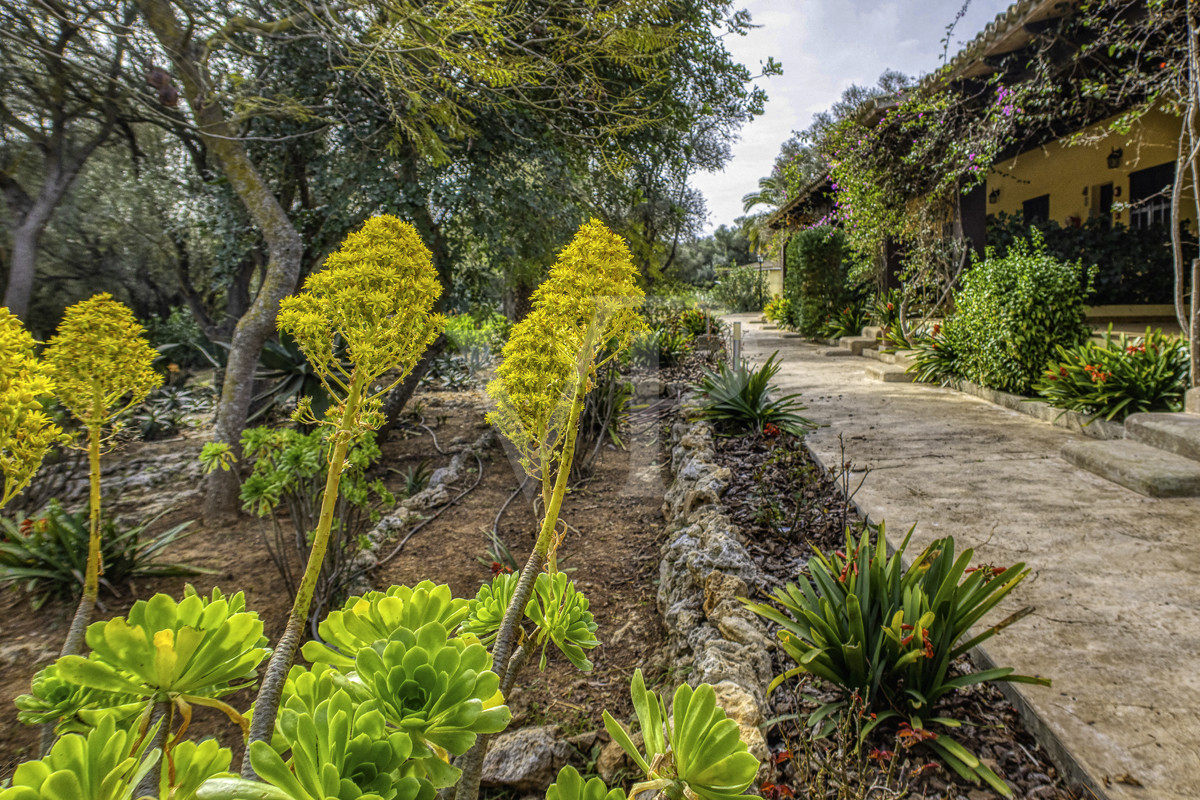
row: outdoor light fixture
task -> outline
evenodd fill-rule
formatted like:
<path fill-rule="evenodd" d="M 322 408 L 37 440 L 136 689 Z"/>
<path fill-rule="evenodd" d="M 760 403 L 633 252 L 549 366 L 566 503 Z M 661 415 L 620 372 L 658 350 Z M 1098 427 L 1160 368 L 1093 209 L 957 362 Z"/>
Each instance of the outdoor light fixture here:
<path fill-rule="evenodd" d="M 1113 193 L 1114 197 L 1120 197 L 1122 193 L 1122 187 L 1118 185 L 1114 186 Z"/>
<path fill-rule="evenodd" d="M 1089 194 L 1089 187 L 1085 186 L 1082 191 L 1082 195 L 1086 198 Z"/>
<path fill-rule="evenodd" d="M 988 195 L 988 203 L 993 205 L 998 203 L 998 201 L 1000 194 L 1000 189 L 998 188 L 992 190 Z"/>
<path fill-rule="evenodd" d="M 1111 169 L 1116 169 L 1120 167 L 1123 154 L 1123 150 L 1120 148 L 1113 148 L 1106 159 L 1108 168 Z"/>

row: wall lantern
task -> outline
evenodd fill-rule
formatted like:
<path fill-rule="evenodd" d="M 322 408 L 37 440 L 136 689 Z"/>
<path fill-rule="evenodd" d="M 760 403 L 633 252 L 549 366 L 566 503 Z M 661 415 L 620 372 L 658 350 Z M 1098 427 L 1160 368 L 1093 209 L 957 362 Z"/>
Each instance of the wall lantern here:
<path fill-rule="evenodd" d="M 998 203 L 998 201 L 1000 194 L 1000 189 L 998 188 L 992 190 L 988 195 L 988 203 L 993 205 Z"/>
<path fill-rule="evenodd" d="M 1082 192 L 1082 197 L 1087 198 L 1089 194 L 1089 186 L 1084 186 Z"/>
<path fill-rule="evenodd" d="M 1120 148 L 1113 148 L 1106 159 L 1108 168 L 1111 169 L 1116 169 L 1120 167 L 1123 154 L 1123 150 Z"/>
<path fill-rule="evenodd" d="M 1122 187 L 1118 185 L 1114 187 L 1113 192 L 1114 197 L 1120 198 L 1122 191 Z"/>

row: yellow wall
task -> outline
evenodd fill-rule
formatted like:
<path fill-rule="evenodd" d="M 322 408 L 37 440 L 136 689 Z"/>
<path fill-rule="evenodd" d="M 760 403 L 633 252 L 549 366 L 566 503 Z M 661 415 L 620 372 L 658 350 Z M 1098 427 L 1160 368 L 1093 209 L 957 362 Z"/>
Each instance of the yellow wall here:
<path fill-rule="evenodd" d="M 1100 122 L 1085 131 L 1101 137 L 1092 143 L 1068 146 L 1053 142 L 994 165 L 987 179 L 987 193 L 1000 189 L 996 204 L 989 202 L 986 208 L 989 215 L 1003 213 L 1022 215 L 1024 201 L 1048 194 L 1050 218 L 1063 225 L 1072 224 L 1072 216 L 1084 222 L 1099 205 L 1099 186 L 1111 182 L 1114 186 L 1114 221 L 1128 225 L 1130 212 L 1119 207 L 1129 199 L 1129 173 L 1175 160 L 1180 123 L 1179 119 L 1158 111 L 1150 111 L 1125 135 L 1104 132 L 1111 119 Z M 1109 170 L 1106 159 L 1114 147 L 1123 150 L 1121 167 Z M 1191 204 L 1186 204 L 1183 211 L 1184 218 L 1195 219 Z"/>

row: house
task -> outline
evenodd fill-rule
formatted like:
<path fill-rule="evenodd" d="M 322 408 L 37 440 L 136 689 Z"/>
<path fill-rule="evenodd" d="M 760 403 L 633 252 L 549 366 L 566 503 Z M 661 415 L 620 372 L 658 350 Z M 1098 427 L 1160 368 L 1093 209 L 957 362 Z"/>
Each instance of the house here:
<path fill-rule="evenodd" d="M 1094 315 L 1110 319 L 1133 313 L 1142 321 L 1164 322 L 1174 318 L 1172 303 L 1173 276 L 1170 246 L 1171 195 L 1180 134 L 1180 119 L 1157 108 L 1134 120 L 1125 133 L 1114 132 L 1112 124 L 1124 109 L 1081 103 L 1087 112 L 1026 133 L 991 161 L 985 180 L 960 197 L 954 220 L 948 220 L 947 230 L 981 254 L 987 244 L 1001 245 L 1016 232 L 1023 234 L 1031 224 L 1041 228 L 1051 249 L 1096 261 L 1100 269 L 1094 302 L 1107 308 L 1092 310 Z M 1065 86 L 1078 93 L 1083 83 L 1079 65 L 1070 60 L 1078 45 L 1064 24 L 1077 10 L 1077 4 L 1060 0 L 1020 0 L 1001 14 L 941 70 L 925 78 L 925 84 L 951 87 L 961 98 L 985 96 L 994 91 L 989 81 L 998 76 L 1008 86 L 1029 78 L 1029 63 L 1039 49 L 1062 64 Z M 827 179 L 809 184 L 769 219 L 768 226 L 781 233 L 810 226 L 832 210 L 832 187 Z M 889 245 L 881 256 L 886 284 L 895 285 L 901 262 L 899 249 Z M 878 122 L 898 101 L 883 99 L 872 102 L 860 112 L 862 119 Z M 1184 203 L 1181 221 L 1191 236 L 1196 233 L 1195 204 Z"/>

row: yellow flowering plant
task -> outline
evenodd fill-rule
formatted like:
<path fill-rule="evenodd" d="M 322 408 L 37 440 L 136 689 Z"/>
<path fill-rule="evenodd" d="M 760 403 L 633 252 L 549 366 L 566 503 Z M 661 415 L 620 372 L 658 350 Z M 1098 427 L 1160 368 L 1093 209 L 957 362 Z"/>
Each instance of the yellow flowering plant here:
<path fill-rule="evenodd" d="M 555 553 L 564 535 L 558 531 L 558 519 L 574 456 L 577 427 L 587 393 L 593 388 L 597 369 L 621 354 L 646 327 L 638 311 L 645 295 L 635 282 L 637 272 L 626 242 L 594 218 L 582 226 L 568 246 L 562 250 L 546 279 L 533 294 L 531 314 L 515 325 L 503 350 L 503 361 L 487 391 L 497 406 L 488 418 L 514 446 L 524 471 L 541 485 L 544 513 L 537 539 L 506 608 L 493 647 L 493 669 L 499 674 L 502 693 L 509 691 L 533 644 L 519 642 L 522 618 L 544 568 L 556 576 Z M 581 616 L 588 608 L 569 580 L 546 581 L 542 583 L 557 590 L 539 600 L 549 618 Z M 473 800 L 477 796 L 486 739 L 465 759 L 457 800 Z M 594 646 L 593 626 L 580 629 L 579 647 Z M 591 667 L 580 651 L 576 654 L 579 664 Z"/>
<path fill-rule="evenodd" d="M 35 340 L 17 317 L 6 308 L 0 308 L 0 472 L 3 476 L 3 486 L 0 492 L 0 508 L 4 507 L 30 483 L 50 446 L 61 439 L 62 431 L 46 414 L 39 398 L 53 393 L 53 384 L 46 371 L 34 355 Z"/>
<path fill-rule="evenodd" d="M 411 373 L 425 350 L 444 327 L 444 318 L 432 310 L 442 291 L 429 251 L 412 225 L 384 214 L 368 220 L 360 230 L 348 236 L 339 249 L 328 257 L 322 270 L 308 277 L 301 293 L 283 299 L 277 321 L 278 330 L 291 334 L 313 367 L 332 400 L 324 419 L 314 418 L 309 402 L 301 401 L 296 411 L 297 420 L 328 427 L 328 469 L 322 504 L 306 568 L 298 586 L 288 624 L 271 658 L 255 706 L 249 742 L 270 740 L 283 687 L 299 644 L 329 540 L 342 472 L 350 445 L 366 431 L 377 429 L 383 423 L 382 397 Z M 255 775 L 248 757 L 241 770 L 247 778 Z M 385 384 L 375 384 L 386 374 L 391 376 Z"/>
<path fill-rule="evenodd" d="M 100 460 L 103 432 L 120 414 L 144 401 L 151 391 L 161 385 L 163 379 L 151 366 L 158 354 L 144 337 L 145 331 L 129 308 L 105 292 L 66 308 L 55 335 L 48 343 L 43 355 L 47 373 L 54 383 L 55 394 L 62 405 L 86 427 L 88 438 L 90 497 L 90 531 L 88 557 L 82 596 L 62 651 L 62 655 L 77 654 L 82 646 L 85 632 L 97 599 L 102 568 L 100 542 L 101 503 L 100 488 L 101 473 Z"/>

